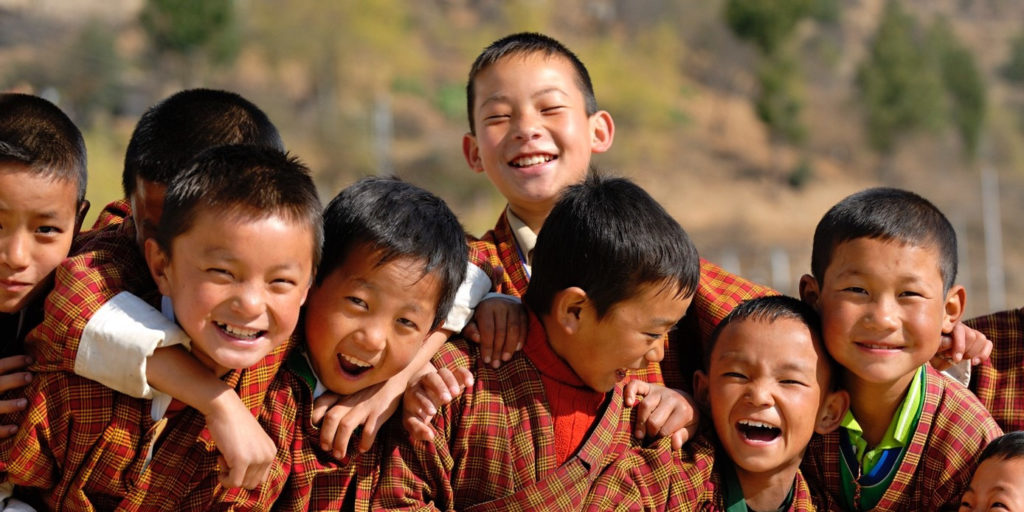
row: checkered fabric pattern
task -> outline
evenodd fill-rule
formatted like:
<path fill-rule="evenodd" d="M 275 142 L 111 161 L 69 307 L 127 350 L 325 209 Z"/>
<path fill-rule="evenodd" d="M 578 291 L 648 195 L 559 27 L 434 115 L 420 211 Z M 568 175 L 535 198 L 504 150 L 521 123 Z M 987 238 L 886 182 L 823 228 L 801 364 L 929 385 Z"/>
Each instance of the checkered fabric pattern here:
<path fill-rule="evenodd" d="M 54 288 L 46 298 L 43 322 L 28 334 L 25 344 L 35 359 L 32 371 L 73 371 L 81 337 L 88 322 L 102 306 L 120 292 L 127 291 L 151 303 L 156 303 L 159 293 L 134 237 L 134 229 L 131 222 L 85 233 L 86 239 L 78 253 L 62 262 L 55 271 Z"/>
<path fill-rule="evenodd" d="M 958 505 L 974 471 L 980 451 L 993 439 L 1002 433 L 998 426 L 974 395 L 961 385 L 943 377 L 928 365 L 926 379 L 926 390 L 921 417 L 894 480 L 877 505 L 876 510 L 901 511 L 940 510 Z M 833 499 L 841 503 L 841 484 L 839 434 L 838 430 L 825 436 L 814 438 L 807 450 L 802 468 L 805 476 L 818 488 L 826 489 Z"/>
<path fill-rule="evenodd" d="M 664 438 L 649 447 L 634 447 L 604 471 L 592 487 L 584 510 L 594 512 L 613 510 L 674 511 L 720 511 L 726 509 L 724 482 L 720 466 L 714 463 L 729 460 L 721 450 L 717 450 L 713 434 L 709 430 L 686 444 L 682 450 L 672 451 L 670 438 Z M 796 476 L 793 501 L 788 511 L 805 511 L 828 510 L 832 508 L 831 501 L 820 492 L 813 492 L 799 470 Z"/>
<path fill-rule="evenodd" d="M 312 422 L 312 390 L 308 384 L 290 370 L 284 370 L 277 376 L 267 394 L 260 421 L 278 446 L 291 447 L 283 464 L 288 475 L 282 491 L 274 505 L 275 510 L 337 511 L 342 510 L 369 511 L 370 498 L 379 475 L 382 442 L 375 442 L 370 451 L 348 457 L 342 461 L 335 460 L 332 455 L 320 449 L 320 431 Z M 407 436 L 400 425 L 395 435 Z M 382 431 L 378 439 L 387 439 L 388 431 Z M 292 358 L 301 358 L 301 354 L 293 353 Z"/>
<path fill-rule="evenodd" d="M 80 253 L 66 260 L 57 268 L 54 291 L 46 298 L 44 322 L 30 333 L 26 343 L 37 361 L 31 366 L 37 375 L 26 392 L 31 401 L 17 436 L 0 444 L 0 461 L 11 461 L 4 469 L 10 479 L 20 485 L 40 488 L 45 502 L 75 510 L 107 509 L 132 510 L 214 510 L 244 505 L 255 510 L 266 509 L 283 483 L 283 476 L 253 491 L 226 492 L 217 487 L 217 452 L 201 414 L 189 407 L 167 421 L 155 422 L 150 417 L 151 402 L 116 393 L 92 381 L 72 375 L 78 344 L 86 323 L 102 304 L 123 290 L 156 304 L 159 293 L 136 246 L 130 222 L 96 231 Z M 291 346 L 291 342 L 281 345 L 250 369 L 232 371 L 224 378 L 255 416 L 261 411 L 265 394 Z M 150 446 L 156 443 L 150 465 L 144 463 Z"/>
<path fill-rule="evenodd" d="M 119 199 L 109 203 L 99 212 L 91 230 L 99 230 L 111 225 L 115 225 L 123 223 L 131 214 L 130 202 L 126 199 Z"/>
<path fill-rule="evenodd" d="M 225 491 L 218 486 L 218 453 L 205 425 L 205 419 L 197 410 L 186 408 L 172 418 L 155 422 L 150 417 L 151 402 L 114 392 L 94 382 L 66 372 L 44 372 L 36 375 L 27 392 L 30 401 L 22 427 L 13 438 L 0 442 L 0 468 L 6 472 L 5 476 L 17 485 L 35 488 L 49 508 L 72 510 L 184 511 L 226 510 L 230 509 L 267 510 L 285 482 L 281 464 L 274 465 L 269 482 L 253 491 Z M 257 415 L 268 384 L 288 349 L 284 343 L 252 369 L 231 371 L 223 380 L 238 393 L 244 404 Z M 287 447 L 279 447 L 279 459 L 287 456 Z M 152 460 L 146 465 L 146 456 L 152 445 Z"/>
<path fill-rule="evenodd" d="M 665 356 L 661 364 L 661 370 L 666 386 L 692 392 L 692 374 L 701 367 L 704 344 L 708 341 L 715 327 L 732 309 L 743 301 L 767 295 L 778 295 L 776 291 L 768 287 L 757 284 L 730 273 L 714 264 L 702 259 L 700 278 L 697 292 L 686 315 L 674 331 L 670 334 Z"/>
<path fill-rule="evenodd" d="M 482 364 L 477 346 L 458 339 L 445 344 L 433 360 L 435 367 L 468 367 L 475 371 L 475 384 L 451 404 L 440 409 L 434 419 L 435 439 L 431 442 L 413 443 L 404 435 L 386 453 L 379 486 L 374 499 L 374 508 L 418 510 L 578 510 L 594 478 L 631 444 L 631 415 L 622 402 L 622 383 L 616 387 L 581 447 L 560 467 L 556 461 L 553 424 L 539 372 L 521 352 L 497 369 Z"/>
<path fill-rule="evenodd" d="M 972 319 L 964 322 L 969 326 L 985 334 L 994 343 L 990 360 L 972 368 L 970 388 L 1005 432 L 1024 430 L 1024 308 L 995 313 Z"/>

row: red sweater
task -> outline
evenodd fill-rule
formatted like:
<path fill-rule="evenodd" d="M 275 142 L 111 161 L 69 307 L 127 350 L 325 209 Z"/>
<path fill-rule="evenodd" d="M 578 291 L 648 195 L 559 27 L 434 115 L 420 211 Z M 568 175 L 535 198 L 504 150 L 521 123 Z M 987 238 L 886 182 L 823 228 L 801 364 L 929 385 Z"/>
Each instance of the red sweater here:
<path fill-rule="evenodd" d="M 543 326 L 536 315 L 531 310 L 529 328 L 523 352 L 540 372 L 545 391 L 554 421 L 554 432 L 556 456 L 559 464 L 564 463 L 580 445 L 596 419 L 597 414 L 606 398 L 605 393 L 596 391 L 586 385 L 576 374 L 568 364 L 555 353 L 550 344 Z"/>

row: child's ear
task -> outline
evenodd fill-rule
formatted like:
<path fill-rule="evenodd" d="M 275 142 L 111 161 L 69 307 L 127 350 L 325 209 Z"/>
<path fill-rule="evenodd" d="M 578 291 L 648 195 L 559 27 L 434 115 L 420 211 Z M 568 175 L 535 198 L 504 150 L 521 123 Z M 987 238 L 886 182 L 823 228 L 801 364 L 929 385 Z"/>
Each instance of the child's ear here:
<path fill-rule="evenodd" d="M 828 393 L 819 409 L 815 426 L 815 432 L 823 435 L 829 433 L 838 428 L 849 407 L 850 399 L 847 390 L 837 390 Z"/>
<path fill-rule="evenodd" d="M 591 144 L 591 151 L 594 153 L 602 153 L 608 150 L 612 145 L 614 137 L 614 122 L 610 114 L 607 111 L 601 110 L 593 114 L 589 119 L 592 139 Z"/>
<path fill-rule="evenodd" d="M 83 199 L 79 206 L 75 221 L 74 236 L 77 236 L 80 232 L 86 216 L 89 210 L 90 206 L 90 201 Z"/>
<path fill-rule="evenodd" d="M 820 313 L 820 308 L 818 303 L 820 298 L 820 291 L 818 283 L 814 277 L 808 274 L 804 274 L 800 279 L 799 284 L 799 292 L 801 300 L 811 306 Z"/>
<path fill-rule="evenodd" d="M 966 304 L 966 292 L 964 287 L 960 285 L 953 285 L 947 294 L 944 309 L 944 316 L 942 332 L 947 334 L 952 332 L 953 326 L 959 321 L 963 314 Z"/>
<path fill-rule="evenodd" d="M 170 284 L 167 270 L 170 263 L 170 258 L 161 248 L 154 238 L 149 238 L 144 242 L 145 252 L 145 259 L 153 278 L 156 283 L 161 294 L 166 296 L 170 296 Z"/>
<path fill-rule="evenodd" d="M 482 160 L 480 157 L 479 150 L 475 137 L 472 133 L 467 132 L 463 138 L 463 153 L 466 161 L 470 168 L 479 173 L 484 171 Z"/>
<path fill-rule="evenodd" d="M 709 376 L 702 370 L 697 370 L 693 376 L 693 381 L 694 397 L 697 403 L 702 409 L 707 410 L 709 409 Z"/>
<path fill-rule="evenodd" d="M 578 287 L 570 287 L 557 292 L 553 298 L 551 314 L 559 326 L 563 329 L 566 334 L 574 334 L 579 332 L 582 323 L 581 319 L 584 314 L 584 309 L 589 299 L 585 291 Z"/>

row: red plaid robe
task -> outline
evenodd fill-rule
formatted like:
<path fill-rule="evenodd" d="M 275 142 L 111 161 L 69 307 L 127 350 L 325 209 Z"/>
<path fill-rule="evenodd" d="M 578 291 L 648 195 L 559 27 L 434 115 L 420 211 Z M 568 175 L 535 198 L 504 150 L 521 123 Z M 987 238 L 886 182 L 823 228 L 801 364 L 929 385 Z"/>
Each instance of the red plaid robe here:
<path fill-rule="evenodd" d="M 632 372 L 635 376 L 653 383 L 664 383 L 670 387 L 689 390 L 692 386 L 690 380 L 693 371 L 699 368 L 702 339 L 706 341 L 715 325 L 738 304 L 744 300 L 777 292 L 734 275 L 706 261 L 701 260 L 701 273 L 698 290 L 684 320 L 680 324 L 680 328 L 671 335 L 666 346 L 665 357 L 660 366 L 654 363 L 644 370 Z M 514 234 L 508 222 L 506 209 L 499 218 L 495 228 L 479 239 L 470 241 L 470 260 L 492 278 L 492 291 L 520 297 L 525 293 L 529 280 L 520 258 L 520 254 Z"/>
<path fill-rule="evenodd" d="M 671 440 L 665 437 L 649 447 L 631 449 L 605 471 L 592 487 L 584 510 L 595 512 L 610 510 L 679 511 L 693 510 L 710 511 L 725 510 L 725 485 L 720 467 L 714 462 L 727 460 L 724 452 L 716 451 L 714 438 L 706 433 L 688 443 L 681 451 L 671 451 Z M 794 512 L 833 509 L 831 502 L 819 492 L 813 493 L 802 473 L 797 471 L 792 505 L 787 510 Z"/>
<path fill-rule="evenodd" d="M 110 225 L 122 224 L 131 214 L 130 202 L 126 199 L 118 199 L 107 204 L 99 213 L 91 229 L 93 231 L 98 230 Z"/>
<path fill-rule="evenodd" d="M 375 442 L 370 451 L 352 456 L 343 461 L 338 461 L 330 454 L 320 449 L 320 430 L 312 424 L 313 382 L 304 377 L 304 371 L 295 371 L 298 366 L 307 366 L 301 354 L 292 354 L 286 369 L 274 380 L 267 394 L 260 421 L 277 445 L 291 448 L 286 459 L 280 460 L 288 477 L 281 493 L 274 505 L 275 510 L 305 510 L 314 511 L 343 510 L 369 511 L 371 494 L 379 476 L 382 442 Z M 386 439 L 387 430 L 381 432 L 379 440 Z"/>
<path fill-rule="evenodd" d="M 894 511 L 938 510 L 957 506 L 972 477 L 981 450 L 1002 432 L 975 396 L 966 389 L 927 366 L 926 389 L 922 413 L 896 476 L 877 505 L 876 510 Z M 826 489 L 836 501 L 841 503 L 841 482 L 839 437 L 842 433 L 838 430 L 822 437 L 815 436 L 808 448 L 802 468 L 806 476 L 819 488 Z"/>
<path fill-rule="evenodd" d="M 404 435 L 387 451 L 380 483 L 374 498 L 374 509 L 385 508 L 421 510 L 578 510 L 593 479 L 631 444 L 631 414 L 623 405 L 621 382 L 611 393 L 589 434 L 575 453 L 559 467 L 556 461 L 553 423 L 540 374 L 521 351 L 497 370 L 481 363 L 477 345 L 458 339 L 445 344 L 433 360 L 434 366 L 451 368 L 466 367 L 475 370 L 475 384 L 451 404 L 440 409 L 434 419 L 435 435 L 433 442 L 413 443 Z"/>
<path fill-rule="evenodd" d="M 36 494 L 51 508 L 61 507 L 71 510 L 193 510 L 197 511 L 235 509 L 267 510 L 285 482 L 280 465 L 275 465 L 268 482 L 254 491 L 224 492 L 217 484 L 218 466 L 216 449 L 205 426 L 205 418 L 196 410 L 187 407 L 169 420 L 154 423 L 150 415 L 151 402 L 117 393 L 99 384 L 66 372 L 45 372 L 36 375 L 27 392 L 30 403 L 21 427 L 14 437 L 0 442 L 0 466 L 6 478 Z M 255 368 L 230 372 L 225 378 L 251 410 L 258 413 L 265 389 L 262 383 L 270 378 L 272 365 L 278 364 L 288 348 L 283 344 Z M 145 460 L 149 447 L 159 437 L 151 462 L 146 467 Z M 279 457 L 287 456 L 286 447 L 279 447 Z"/>
<path fill-rule="evenodd" d="M 42 489 L 46 500 L 51 504 L 74 503 L 73 509 L 88 509 L 90 500 L 103 510 L 125 498 L 121 506 L 127 510 L 198 510 L 215 509 L 233 501 L 257 507 L 283 485 L 281 477 L 252 492 L 222 493 L 217 488 L 217 453 L 205 425 L 205 418 L 193 409 L 186 409 L 168 421 L 151 464 L 144 471 L 143 464 L 147 449 L 162 428 L 150 419 L 150 401 L 133 398 L 110 390 L 94 382 L 71 375 L 80 337 L 87 322 L 102 304 L 123 290 L 155 303 L 159 295 L 135 243 L 131 222 L 97 231 L 80 254 L 66 260 L 57 269 L 54 291 L 46 298 L 44 322 L 29 334 L 27 344 L 36 360 L 32 366 L 37 376 L 26 392 L 31 400 L 24 424 L 14 439 L 0 443 L 0 461 L 12 461 L 6 470 L 10 479 L 21 485 Z M 225 379 L 254 414 L 258 416 L 267 389 L 291 345 L 291 341 L 275 349 L 258 364 L 243 371 L 231 371 Z M 221 505 L 210 504 L 215 498 Z"/>
<path fill-rule="evenodd" d="M 967 325 L 984 333 L 994 343 L 990 360 L 972 368 L 970 388 L 1005 432 L 1024 430 L 1024 308 L 995 313 L 965 321 Z"/>

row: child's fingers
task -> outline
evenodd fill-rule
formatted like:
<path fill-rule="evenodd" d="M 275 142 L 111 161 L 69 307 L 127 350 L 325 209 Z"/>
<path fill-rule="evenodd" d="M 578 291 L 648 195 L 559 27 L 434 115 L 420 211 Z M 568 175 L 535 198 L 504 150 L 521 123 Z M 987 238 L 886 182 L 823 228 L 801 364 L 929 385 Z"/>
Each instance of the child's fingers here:
<path fill-rule="evenodd" d="M 32 374 L 28 372 L 23 372 L 4 374 L 0 373 L 0 392 L 5 392 L 9 390 L 19 388 L 24 386 L 31 382 L 32 378 Z"/>
<path fill-rule="evenodd" d="M 433 439 L 433 429 L 429 422 L 425 422 L 416 417 L 407 417 L 403 419 L 403 423 L 410 436 L 410 439 L 414 441 L 429 441 Z"/>
<path fill-rule="evenodd" d="M 311 418 L 314 424 L 319 424 L 328 410 L 342 399 L 340 396 L 331 392 L 324 392 L 321 396 L 314 400 L 313 408 Z"/>
<path fill-rule="evenodd" d="M 651 395 L 644 398 L 636 407 L 636 415 L 634 429 L 634 436 L 641 440 L 645 437 L 645 433 L 649 430 L 648 425 L 650 417 L 661 401 L 659 395 Z"/>
<path fill-rule="evenodd" d="M 474 320 L 470 320 L 467 324 L 462 331 L 462 336 L 477 344 L 481 344 L 480 333 L 479 328 Z"/>
<path fill-rule="evenodd" d="M 685 429 L 680 429 L 674 432 L 671 437 L 671 444 L 673 450 L 677 450 L 681 449 L 684 444 L 689 440 L 689 430 Z"/>
<path fill-rule="evenodd" d="M 244 479 L 244 472 L 239 469 L 229 467 L 223 455 L 218 455 L 218 461 L 220 470 L 218 479 L 221 485 L 226 488 L 235 488 L 242 487 Z"/>
<path fill-rule="evenodd" d="M 454 373 L 455 379 L 459 385 L 459 393 L 463 392 L 467 388 L 471 387 L 475 384 L 475 379 L 472 372 L 467 368 L 461 367 L 456 369 Z"/>
<path fill-rule="evenodd" d="M 33 362 L 31 356 L 21 355 L 17 355 L 1 358 L 0 359 L 0 374 L 5 374 L 12 371 L 26 367 Z"/>
<path fill-rule="evenodd" d="M 472 374 L 466 368 L 458 368 L 455 373 L 447 369 L 438 370 L 437 374 L 443 381 L 448 393 L 451 398 L 445 403 L 449 403 L 455 397 L 461 395 L 465 388 L 467 379 L 472 383 Z"/>
<path fill-rule="evenodd" d="M 487 312 L 478 309 L 474 318 L 479 334 L 479 341 L 481 348 L 481 356 L 485 364 L 491 364 L 493 354 L 494 332 L 494 320 L 492 315 Z"/>
<path fill-rule="evenodd" d="M 27 407 L 27 399 L 23 398 L 7 400 L 0 401 L 0 414 L 5 414 L 21 410 Z"/>
<path fill-rule="evenodd" d="M 420 391 L 430 400 L 434 407 L 439 407 L 451 402 L 453 398 L 449 384 L 444 377 L 451 378 L 451 373 L 446 369 L 440 369 L 435 373 L 424 376 L 417 385 Z"/>
<path fill-rule="evenodd" d="M 0 439 L 4 439 L 13 436 L 18 430 L 18 425 L 4 425 L 0 427 Z"/>
<path fill-rule="evenodd" d="M 627 383 L 624 389 L 624 400 L 627 406 L 631 407 L 637 404 L 638 399 L 650 393 L 650 385 L 648 382 L 638 379 L 633 379 Z"/>
<path fill-rule="evenodd" d="M 499 368 L 502 361 L 501 353 L 502 353 L 506 338 L 507 318 L 500 309 L 495 314 L 489 315 L 492 319 L 493 326 L 490 335 L 492 339 L 491 343 L 492 349 L 492 359 L 491 364 L 493 368 Z"/>

